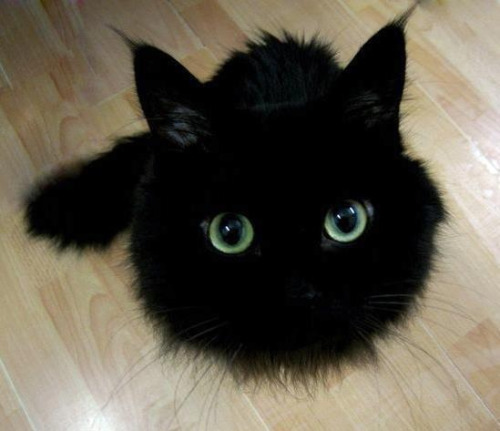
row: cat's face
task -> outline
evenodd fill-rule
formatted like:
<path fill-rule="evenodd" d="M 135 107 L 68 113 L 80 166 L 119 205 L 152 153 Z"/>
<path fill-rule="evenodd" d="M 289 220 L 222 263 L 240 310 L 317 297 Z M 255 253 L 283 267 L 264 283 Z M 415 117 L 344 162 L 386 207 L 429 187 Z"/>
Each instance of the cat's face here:
<path fill-rule="evenodd" d="M 410 298 L 419 293 L 429 268 L 435 226 L 443 215 L 439 197 L 421 165 L 403 155 L 396 112 L 391 118 L 374 120 L 372 96 L 361 114 L 345 113 L 355 94 L 345 89 L 353 74 L 333 84 L 330 95 L 319 102 L 300 107 L 262 111 L 219 109 L 217 103 L 205 101 L 205 116 L 200 120 L 197 111 L 189 110 L 187 119 L 178 120 L 179 128 L 199 126 L 211 149 L 200 149 L 199 145 L 187 145 L 180 151 L 172 148 L 162 136 L 158 137 L 156 154 L 140 190 L 132 241 L 132 250 L 140 281 L 140 294 L 155 321 L 176 339 L 233 359 L 266 357 L 279 366 L 304 360 L 309 355 L 336 360 L 359 346 L 370 347 L 373 336 L 404 315 Z M 376 300 L 392 294 L 402 295 L 399 300 L 382 308 Z M 191 132 L 183 137 L 187 142 L 193 137 Z"/>

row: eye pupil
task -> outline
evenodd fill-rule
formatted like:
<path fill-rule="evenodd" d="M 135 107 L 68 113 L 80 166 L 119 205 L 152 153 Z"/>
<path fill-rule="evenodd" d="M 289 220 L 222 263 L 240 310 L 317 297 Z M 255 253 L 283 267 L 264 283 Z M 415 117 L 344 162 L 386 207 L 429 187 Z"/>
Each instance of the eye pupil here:
<path fill-rule="evenodd" d="M 223 216 L 220 222 L 219 229 L 220 234 L 223 241 L 230 245 L 237 245 L 243 236 L 244 232 L 244 226 L 242 221 L 238 218 L 230 214 Z"/>
<path fill-rule="evenodd" d="M 347 205 L 349 206 L 344 206 L 335 210 L 333 214 L 335 223 L 338 228 L 341 232 L 346 233 L 352 232 L 355 228 L 358 222 L 358 217 L 356 209 L 351 205 Z"/>

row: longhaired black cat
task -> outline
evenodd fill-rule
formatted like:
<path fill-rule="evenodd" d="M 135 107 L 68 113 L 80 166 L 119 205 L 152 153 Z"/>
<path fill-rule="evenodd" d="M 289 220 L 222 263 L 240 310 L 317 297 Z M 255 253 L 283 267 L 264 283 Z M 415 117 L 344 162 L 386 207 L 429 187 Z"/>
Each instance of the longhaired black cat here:
<path fill-rule="evenodd" d="M 316 377 L 347 359 L 372 357 L 375 339 L 409 312 L 407 301 L 395 301 L 381 309 L 373 305 L 373 300 L 394 293 L 415 299 L 421 293 L 431 265 L 436 228 L 445 216 L 439 193 L 421 163 L 405 154 L 400 128 L 400 105 L 405 83 L 406 54 L 403 21 L 396 21 L 379 30 L 360 50 L 344 70 L 339 66 L 331 49 L 317 39 L 302 42 L 286 34 L 281 39 L 268 34 L 249 44 L 247 51 L 234 53 L 209 82 L 202 83 L 169 55 L 150 45 L 133 44 L 136 85 L 140 103 L 151 132 L 119 140 L 110 151 L 82 164 L 79 170 L 52 178 L 30 195 L 26 215 L 30 234 L 51 238 L 62 247 L 105 247 L 120 232 L 130 227 L 130 254 L 137 276 L 137 295 L 168 346 L 189 346 L 226 361 L 230 369 L 239 377 L 298 378 Z"/>

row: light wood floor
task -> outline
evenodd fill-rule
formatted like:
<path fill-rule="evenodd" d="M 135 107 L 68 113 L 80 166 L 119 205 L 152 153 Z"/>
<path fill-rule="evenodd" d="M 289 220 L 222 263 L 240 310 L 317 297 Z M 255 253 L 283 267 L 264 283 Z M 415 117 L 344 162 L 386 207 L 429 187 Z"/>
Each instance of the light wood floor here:
<path fill-rule="evenodd" d="M 285 392 L 235 388 L 221 373 L 208 372 L 196 387 L 194 382 L 205 373 L 202 366 L 196 373 L 184 361 L 159 361 L 149 327 L 144 323 L 131 296 L 123 240 L 103 254 L 58 254 L 46 244 L 26 239 L 20 219 L 20 200 L 34 179 L 63 163 L 107 147 L 111 139 L 143 128 L 133 91 L 130 58 L 126 48 L 107 23 L 168 50 L 200 77 L 206 79 L 231 48 L 238 48 L 258 27 L 273 31 L 282 27 L 307 36 L 317 32 L 336 43 L 342 61 L 347 61 L 368 36 L 410 4 L 403 0 L 89 0 L 62 1 L 5 0 L 0 3 L 0 430 L 6 430 L 297 430 L 485 430 L 500 429 L 500 175 L 500 3 L 495 0 L 466 0 L 430 1 L 418 8 L 409 26 L 410 80 L 405 125 L 412 151 L 428 161 L 445 189 L 452 220 L 441 234 L 439 268 L 432 280 L 428 301 L 400 338 L 380 346 L 383 353 L 379 367 L 348 370 L 314 398 Z"/>

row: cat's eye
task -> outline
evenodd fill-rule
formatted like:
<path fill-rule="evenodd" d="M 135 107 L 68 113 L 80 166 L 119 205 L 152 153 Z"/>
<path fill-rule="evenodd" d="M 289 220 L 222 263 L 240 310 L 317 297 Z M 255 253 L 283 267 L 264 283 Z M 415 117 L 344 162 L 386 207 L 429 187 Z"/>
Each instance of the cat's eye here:
<path fill-rule="evenodd" d="M 347 243 L 355 241 L 363 234 L 367 227 L 369 215 L 366 206 L 359 202 L 354 200 L 346 200 L 334 206 L 327 212 L 324 223 L 325 233 L 333 240 L 342 243 Z"/>
<path fill-rule="evenodd" d="M 208 230 L 208 236 L 213 246 L 218 250 L 227 254 L 236 254 L 241 253 L 248 249 L 252 243 L 254 238 L 254 230 L 252 225 L 248 218 L 240 214 L 232 213 L 222 213 L 214 217 L 210 224 Z"/>

